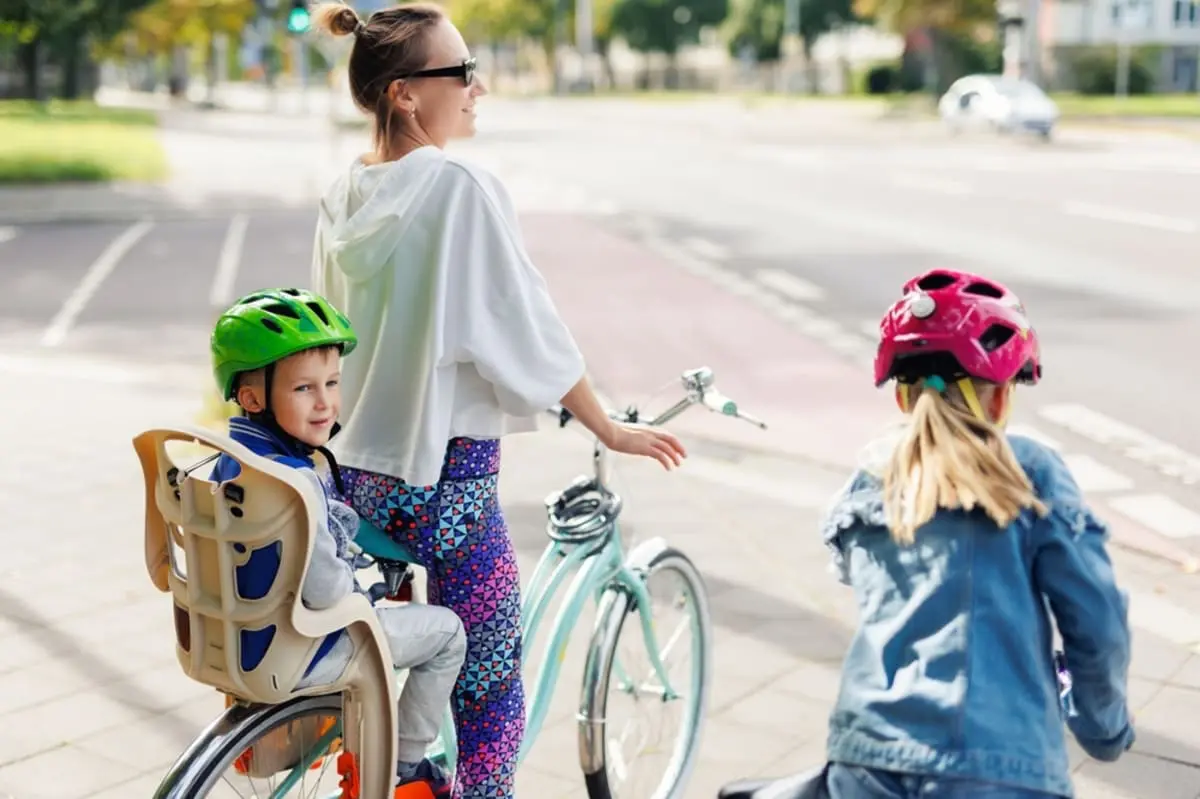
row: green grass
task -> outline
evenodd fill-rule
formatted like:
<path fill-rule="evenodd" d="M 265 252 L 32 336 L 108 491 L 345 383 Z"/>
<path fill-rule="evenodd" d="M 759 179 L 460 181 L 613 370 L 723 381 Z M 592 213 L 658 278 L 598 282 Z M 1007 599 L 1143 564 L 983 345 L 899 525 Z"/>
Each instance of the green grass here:
<path fill-rule="evenodd" d="M 154 181 L 164 177 L 167 170 L 165 157 L 156 134 L 157 121 L 153 113 L 135 110 L 101 108 L 90 102 L 68 102 L 54 101 L 44 104 L 25 101 L 0 101 L 0 184 L 82 181 L 92 182 L 117 180 Z"/>
<path fill-rule="evenodd" d="M 852 103 L 866 106 L 877 105 L 881 110 L 918 115 L 935 113 L 937 99 L 927 93 L 880 95 L 832 95 L 786 94 L 762 91 L 713 92 L 683 90 L 679 91 L 652 90 L 644 91 L 617 90 L 561 95 L 565 99 L 595 100 L 614 99 L 642 101 L 650 103 L 684 103 L 720 100 L 739 101 L 748 106 L 764 106 L 784 104 L 827 103 Z M 1146 95 L 1118 98 L 1111 96 L 1086 96 L 1069 93 L 1056 93 L 1052 95 L 1065 119 L 1171 118 L 1175 119 L 1200 118 L 1200 97 L 1193 95 Z"/>
<path fill-rule="evenodd" d="M 1144 95 L 1119 98 L 1112 96 L 1084 96 L 1072 94 L 1052 94 L 1064 118 L 1118 118 L 1122 117 L 1200 118 L 1200 98 L 1195 95 Z"/>

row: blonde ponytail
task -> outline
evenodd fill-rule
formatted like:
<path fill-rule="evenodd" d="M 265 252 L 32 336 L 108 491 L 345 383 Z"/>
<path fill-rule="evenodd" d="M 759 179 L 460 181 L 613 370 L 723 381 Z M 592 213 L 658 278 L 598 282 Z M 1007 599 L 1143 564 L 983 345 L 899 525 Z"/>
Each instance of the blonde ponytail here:
<path fill-rule="evenodd" d="M 972 414 L 959 388 L 950 384 L 943 393 L 922 384 L 901 387 L 900 391 L 920 392 L 912 409 L 908 428 L 893 452 L 884 471 L 884 500 L 887 522 L 893 540 L 902 545 L 913 544 L 917 529 L 929 521 L 939 508 L 971 510 L 980 506 L 1000 529 L 1007 527 L 1024 509 L 1031 508 L 1040 515 L 1045 515 L 1047 508 L 1034 494 L 1032 484 L 1017 460 L 1001 428 Z"/>

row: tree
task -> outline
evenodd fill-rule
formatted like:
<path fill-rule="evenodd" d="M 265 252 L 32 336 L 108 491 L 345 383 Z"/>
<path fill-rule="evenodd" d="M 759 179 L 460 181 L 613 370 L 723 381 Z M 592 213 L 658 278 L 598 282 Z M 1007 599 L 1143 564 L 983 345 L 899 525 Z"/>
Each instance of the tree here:
<path fill-rule="evenodd" d="M 183 47 L 194 47 L 206 55 L 206 70 L 209 93 L 215 88 L 217 72 L 217 53 L 214 43 L 217 34 L 238 37 L 255 14 L 255 0 L 152 0 L 151 4 L 142 9 L 131 17 L 129 28 L 120 39 L 121 43 L 131 45 L 136 53 L 143 55 L 172 53 Z M 185 75 L 172 75 L 182 85 Z"/>
<path fill-rule="evenodd" d="M 773 62 L 781 59 L 783 38 L 786 30 L 786 0 L 737 0 L 725 30 L 730 51 L 735 57 L 747 47 L 751 48 L 758 62 Z M 851 6 L 852 0 L 800 0 L 799 31 L 806 59 L 810 56 L 813 45 L 823 35 L 835 27 L 858 19 Z"/>
<path fill-rule="evenodd" d="M 64 78 L 60 93 L 69 99 L 77 96 L 80 89 L 80 71 L 86 55 L 86 45 L 108 39 L 123 28 L 132 14 L 150 0 L 0 0 L 0 25 L 16 34 L 21 46 L 21 56 L 26 78 L 26 97 L 39 98 L 44 96 L 41 78 L 42 57 L 48 53 L 61 63 Z"/>
<path fill-rule="evenodd" d="M 701 29 L 721 24 L 729 13 L 729 0 L 616 0 L 612 13 L 611 23 L 613 32 L 622 36 L 633 50 L 644 53 L 657 52 L 665 54 L 673 60 L 683 45 L 698 42 Z"/>
<path fill-rule="evenodd" d="M 996 9 L 995 0 L 854 0 L 854 11 L 861 16 L 874 18 L 893 31 L 903 34 L 922 28 L 937 29 L 951 33 L 977 35 L 994 28 L 996 20 Z"/>
<path fill-rule="evenodd" d="M 902 61 L 901 82 L 911 87 L 923 85 L 928 89 L 936 92 L 944 90 L 954 78 L 961 74 L 967 64 L 980 60 L 980 46 L 994 40 L 996 31 L 996 0 L 853 0 L 856 13 L 872 16 L 888 28 L 906 37 L 906 50 Z M 915 41 L 921 41 L 925 44 L 914 51 L 907 47 Z"/>
<path fill-rule="evenodd" d="M 557 37 L 558 13 L 565 13 L 565 0 L 453 0 L 450 9 L 452 18 L 468 39 L 493 43 L 527 38 L 537 41 L 541 44 L 548 63 L 553 64 Z"/>
<path fill-rule="evenodd" d="M 236 37 L 255 13 L 254 0 L 151 0 L 150 4 L 132 16 L 127 36 L 141 54 L 158 54 L 167 53 L 177 46 L 188 45 L 211 48 L 213 36 L 220 32 Z"/>

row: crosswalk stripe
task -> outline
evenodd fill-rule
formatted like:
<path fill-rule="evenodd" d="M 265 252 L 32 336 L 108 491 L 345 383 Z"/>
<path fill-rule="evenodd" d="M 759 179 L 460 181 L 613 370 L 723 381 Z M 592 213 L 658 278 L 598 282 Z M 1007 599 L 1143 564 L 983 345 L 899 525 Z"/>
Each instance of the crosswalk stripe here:
<path fill-rule="evenodd" d="M 1026 424 L 1013 423 L 1008 425 L 1007 430 L 1010 434 L 1018 435 L 1026 437 L 1038 442 L 1051 449 L 1058 451 L 1062 449 L 1061 443 L 1034 426 Z"/>
<path fill-rule="evenodd" d="M 1108 500 L 1106 504 L 1132 520 L 1165 537 L 1177 539 L 1194 537 L 1200 534 L 1200 515 L 1163 494 L 1152 493 L 1120 496 Z"/>
<path fill-rule="evenodd" d="M 1102 445 L 1157 472 L 1176 479 L 1188 486 L 1200 483 L 1200 458 L 1146 432 L 1080 404 L 1065 403 L 1042 406 L 1038 412 L 1041 417 L 1085 438 Z"/>
<path fill-rule="evenodd" d="M 1086 494 L 1129 490 L 1133 488 L 1134 484 L 1131 478 L 1108 467 L 1089 455 L 1078 453 L 1064 455 L 1063 459 L 1067 465 L 1081 490 Z"/>
<path fill-rule="evenodd" d="M 765 269 L 758 271 L 755 275 L 756 279 L 763 285 L 773 289 L 794 300 L 801 302 L 819 302 L 826 297 L 824 290 L 815 284 L 787 271 L 776 269 Z"/>

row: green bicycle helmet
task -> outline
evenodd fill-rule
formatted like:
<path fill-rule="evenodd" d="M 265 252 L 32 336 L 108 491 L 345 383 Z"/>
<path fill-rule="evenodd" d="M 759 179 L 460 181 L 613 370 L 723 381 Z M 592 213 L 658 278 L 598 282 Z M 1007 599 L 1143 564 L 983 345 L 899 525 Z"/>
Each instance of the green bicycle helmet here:
<path fill-rule="evenodd" d="M 269 366 L 297 352 L 324 346 L 339 346 L 343 355 L 349 354 L 357 345 L 357 338 L 348 319 L 321 296 L 305 290 L 293 288 L 260 290 L 241 298 L 222 314 L 216 323 L 210 339 L 214 376 L 225 400 L 233 399 L 237 374 Z"/>

